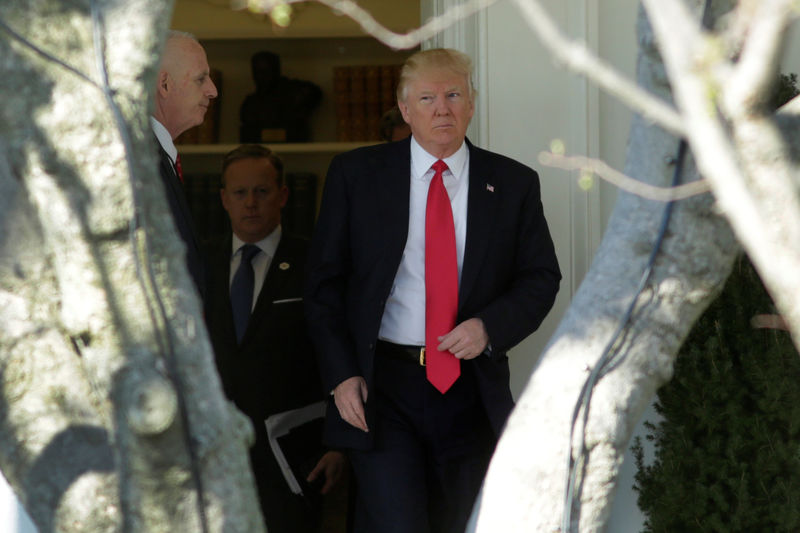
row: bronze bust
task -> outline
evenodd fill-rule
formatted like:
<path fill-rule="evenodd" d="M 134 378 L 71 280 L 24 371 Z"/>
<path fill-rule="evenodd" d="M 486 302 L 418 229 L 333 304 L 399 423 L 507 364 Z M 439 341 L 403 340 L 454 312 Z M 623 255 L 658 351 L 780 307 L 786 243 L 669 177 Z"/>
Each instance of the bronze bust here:
<path fill-rule="evenodd" d="M 276 54 L 263 50 L 253 55 L 251 59 L 252 72 L 256 91 L 245 98 L 240 109 L 241 126 L 240 131 L 240 141 L 257 143 L 280 142 L 306 142 L 311 139 L 309 121 L 312 112 L 319 106 L 322 96 L 322 90 L 312 82 L 287 78 L 281 74 L 280 58 Z"/>

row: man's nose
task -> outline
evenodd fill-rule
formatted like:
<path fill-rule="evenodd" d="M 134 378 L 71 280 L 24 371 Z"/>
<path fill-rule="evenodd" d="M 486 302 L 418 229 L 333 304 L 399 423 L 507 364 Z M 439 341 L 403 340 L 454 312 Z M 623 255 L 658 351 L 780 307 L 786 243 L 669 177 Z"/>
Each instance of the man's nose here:
<path fill-rule="evenodd" d="M 212 80 L 208 77 L 208 87 L 206 92 L 206 96 L 210 99 L 216 98 L 218 96 L 218 92 L 216 87 Z"/>
<path fill-rule="evenodd" d="M 444 115 L 449 113 L 449 108 L 447 98 L 443 96 L 435 99 L 434 104 L 434 108 L 435 112 L 439 115 Z"/>

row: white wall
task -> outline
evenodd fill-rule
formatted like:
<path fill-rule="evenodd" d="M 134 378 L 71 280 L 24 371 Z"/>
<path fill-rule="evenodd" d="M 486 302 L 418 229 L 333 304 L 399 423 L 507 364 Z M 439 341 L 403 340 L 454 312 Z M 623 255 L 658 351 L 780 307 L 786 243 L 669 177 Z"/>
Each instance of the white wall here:
<path fill-rule="evenodd" d="M 590 265 L 616 198 L 615 188 L 597 182 L 593 190 L 585 192 L 576 187 L 576 174 L 542 166 L 536 157 L 539 152 L 547 149 L 554 138 L 564 139 L 568 153 L 598 157 L 621 169 L 624 163 L 631 114 L 625 107 L 589 86 L 584 80 L 559 68 L 532 33 L 513 4 L 500 2 L 486 14 L 487 36 L 484 45 L 488 76 L 487 88 L 478 103 L 489 107 L 484 146 L 524 162 L 540 173 L 545 212 L 553 236 L 563 275 L 562 287 L 554 308 L 540 330 L 512 351 L 512 390 L 517 394 L 522 390 L 533 367 L 564 313 Z M 633 75 L 636 55 L 634 28 L 637 1 L 633 0 L 607 0 L 601 9 L 593 8 L 592 2 L 581 0 L 548 0 L 543 3 L 550 14 L 570 36 L 581 39 L 623 72 Z M 625 457 L 608 531 L 619 533 L 638 533 L 644 518 L 636 505 L 636 495 L 632 488 L 635 467 L 631 457 Z"/>
<path fill-rule="evenodd" d="M 574 179 L 569 173 L 542 166 L 537 159 L 538 153 L 547 149 L 554 138 L 563 139 L 570 151 L 584 151 L 585 143 L 576 148 L 571 140 L 582 138 L 582 131 L 575 135 L 575 128 L 571 128 L 575 118 L 583 119 L 587 109 L 575 95 L 572 76 L 556 66 L 527 27 L 512 3 L 501 3 L 489 10 L 487 18 L 488 81 L 479 96 L 478 106 L 488 106 L 488 136 L 482 140 L 484 147 L 516 159 L 538 170 L 541 181 L 544 210 L 553 237 L 563 276 L 561 288 L 554 308 L 540 329 L 512 352 L 512 389 L 517 393 L 522 389 L 533 365 L 561 318 L 584 272 L 575 273 L 576 253 L 584 248 L 579 244 L 586 238 L 586 234 L 577 235 L 573 209 L 575 202 Z M 570 25 L 569 2 L 548 1 L 549 12 L 564 26 Z"/>

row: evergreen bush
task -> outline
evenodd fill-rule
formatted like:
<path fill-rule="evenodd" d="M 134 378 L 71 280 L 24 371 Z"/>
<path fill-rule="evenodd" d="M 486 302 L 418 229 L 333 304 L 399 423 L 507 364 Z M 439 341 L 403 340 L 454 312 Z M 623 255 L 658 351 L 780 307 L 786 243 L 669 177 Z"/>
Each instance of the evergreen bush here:
<path fill-rule="evenodd" d="M 650 466 L 644 465 L 641 443 L 637 442 L 633 448 L 638 471 L 635 480 L 639 506 L 647 517 L 644 531 L 649 533 L 700 532 L 800 532 L 800 360 L 787 332 L 773 329 L 753 329 L 750 324 L 752 315 L 771 312 L 772 304 L 749 261 L 743 257 L 738 263 L 723 292 L 697 323 L 678 356 L 673 379 L 659 391 L 655 410 L 664 417 L 658 425 L 648 424 L 647 439 L 655 442 L 655 460 Z"/>

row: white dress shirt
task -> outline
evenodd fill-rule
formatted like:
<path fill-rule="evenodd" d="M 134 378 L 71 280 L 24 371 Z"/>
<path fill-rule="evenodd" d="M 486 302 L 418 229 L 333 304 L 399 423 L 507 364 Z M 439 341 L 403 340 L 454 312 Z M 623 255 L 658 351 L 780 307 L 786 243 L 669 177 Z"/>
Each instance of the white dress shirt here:
<path fill-rule="evenodd" d="M 428 190 L 435 171 L 430 167 L 438 160 L 422 148 L 412 136 L 410 153 L 411 161 L 409 219 L 408 236 L 402 258 L 383 315 L 378 338 L 398 344 L 421 346 L 425 344 L 425 219 Z M 449 197 L 454 218 L 459 285 L 461 279 L 467 224 L 467 204 L 469 181 L 469 153 L 466 144 L 462 143 L 461 147 L 452 155 L 444 160 L 449 169 L 443 173 L 443 181 Z"/>
<path fill-rule="evenodd" d="M 279 224 L 267 237 L 253 244 L 259 248 L 261 252 L 255 255 L 251 261 L 254 271 L 254 291 L 251 310 L 255 307 L 266 276 L 280 240 L 282 232 L 281 226 Z M 229 286 L 232 282 L 235 274 L 239 267 L 242 258 L 241 247 L 246 243 L 234 234 L 232 236 L 232 250 L 230 267 Z"/>
<path fill-rule="evenodd" d="M 151 116 L 150 119 L 151 126 L 161 146 L 171 159 L 174 167 L 178 153 L 171 136 L 165 126 L 161 124 L 158 120 Z"/>

